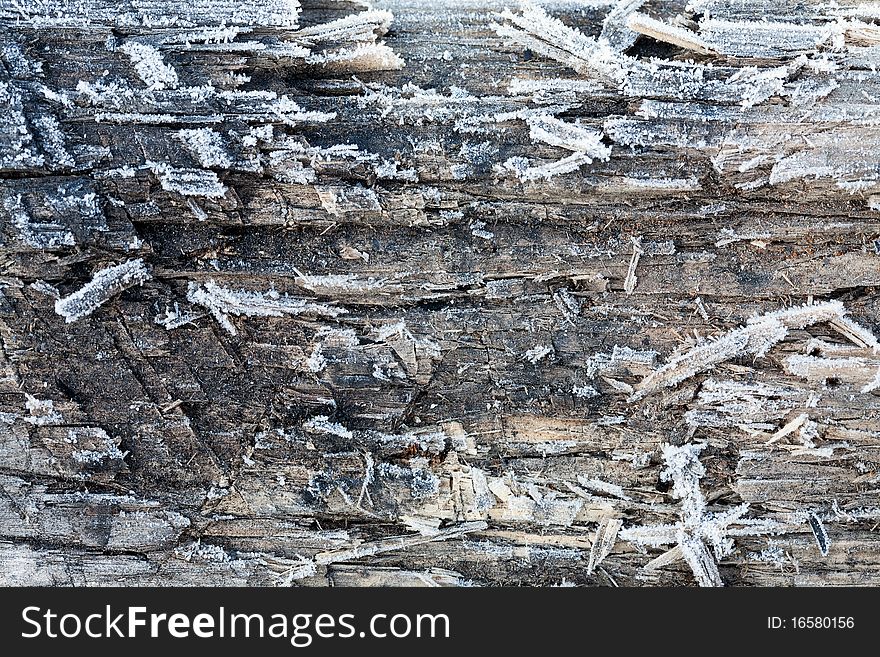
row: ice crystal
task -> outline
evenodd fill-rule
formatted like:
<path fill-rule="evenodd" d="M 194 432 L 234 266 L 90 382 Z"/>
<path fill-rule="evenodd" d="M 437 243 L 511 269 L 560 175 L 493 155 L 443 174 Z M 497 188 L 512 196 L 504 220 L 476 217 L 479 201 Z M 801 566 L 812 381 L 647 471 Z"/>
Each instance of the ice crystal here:
<path fill-rule="evenodd" d="M 138 75 L 147 86 L 148 91 L 161 90 L 168 88 L 175 89 L 179 84 L 177 73 L 173 68 L 165 63 L 160 52 L 152 46 L 134 41 L 128 41 L 119 46 L 119 50 L 128 55 Z"/>
<path fill-rule="evenodd" d="M 692 570 L 699 586 L 722 586 L 723 582 L 718 571 L 717 561 L 730 554 L 734 547 L 733 536 L 752 536 L 783 533 L 787 526 L 773 521 L 744 518 L 749 510 L 749 504 L 742 504 L 724 512 L 714 513 L 707 512 L 707 503 L 700 487 L 700 481 L 705 474 L 705 469 L 699 459 L 699 455 L 705 447 L 704 443 L 679 446 L 666 445 L 661 449 L 666 466 L 661 472 L 661 480 L 672 482 L 672 495 L 680 500 L 679 521 L 670 525 L 636 526 L 621 530 L 619 534 L 622 539 L 644 546 L 655 547 L 666 545 L 675 545 L 678 552 Z"/>
<path fill-rule="evenodd" d="M 820 323 L 827 323 L 857 344 L 874 346 L 877 342 L 870 332 L 845 317 L 845 309 L 840 301 L 831 301 L 800 306 L 776 311 L 750 318 L 745 326 L 731 331 L 714 340 L 706 340 L 684 353 L 673 358 L 665 365 L 647 376 L 637 385 L 634 400 L 641 398 L 664 387 L 671 387 L 697 374 L 711 369 L 722 362 L 749 354 L 756 358 L 764 357 L 771 348 L 786 338 L 790 330 L 801 329 Z"/>
<path fill-rule="evenodd" d="M 143 283 L 151 278 L 149 270 L 141 259 L 136 259 L 98 271 L 87 284 L 74 293 L 55 302 L 55 312 L 64 317 L 67 323 L 74 322 L 90 315 L 114 296 L 126 289 Z"/>
<path fill-rule="evenodd" d="M 208 281 L 202 284 L 190 283 L 187 298 L 190 302 L 205 307 L 225 329 L 233 335 L 237 335 L 237 331 L 229 316 L 264 317 L 281 317 L 285 315 L 309 315 L 327 317 L 335 317 L 344 313 L 344 309 L 283 295 L 274 290 L 266 292 L 255 292 L 225 288 L 212 281 Z"/>

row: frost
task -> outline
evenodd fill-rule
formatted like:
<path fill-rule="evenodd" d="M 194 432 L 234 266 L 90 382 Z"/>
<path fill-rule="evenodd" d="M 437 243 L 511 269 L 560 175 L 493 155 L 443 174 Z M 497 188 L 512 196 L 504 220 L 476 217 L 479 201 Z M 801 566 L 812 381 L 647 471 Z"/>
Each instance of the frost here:
<path fill-rule="evenodd" d="M 136 259 L 98 271 L 93 277 L 91 281 L 76 292 L 55 302 L 55 313 L 65 317 L 67 324 L 88 316 L 113 297 L 126 289 L 144 283 L 152 278 L 142 259 Z"/>
<path fill-rule="evenodd" d="M 76 166 L 76 160 L 67 152 L 66 139 L 59 123 L 55 117 L 50 115 L 39 115 L 32 120 L 34 126 L 37 130 L 40 144 L 45 153 L 50 156 L 50 162 L 53 167 L 61 167 L 72 168 Z"/>
<path fill-rule="evenodd" d="M 337 117 L 336 113 L 313 112 L 305 111 L 295 102 L 286 95 L 283 95 L 266 106 L 266 111 L 272 116 L 291 127 L 296 127 L 302 123 L 325 123 L 333 120 Z"/>
<path fill-rule="evenodd" d="M 110 461 L 123 461 L 128 453 L 120 450 L 117 443 L 102 428 L 92 427 L 81 427 L 68 430 L 67 441 L 77 445 L 84 444 L 89 448 L 72 451 L 72 458 L 83 465 L 90 466 L 102 465 Z"/>
<path fill-rule="evenodd" d="M 27 79 L 34 75 L 40 75 L 43 63 L 33 61 L 27 57 L 18 44 L 8 41 L 0 47 L 0 57 L 6 66 L 11 78 Z"/>
<path fill-rule="evenodd" d="M 322 205 L 329 214 L 340 217 L 352 212 L 379 212 L 382 208 L 377 193 L 369 188 L 346 186 L 315 187 Z"/>
<path fill-rule="evenodd" d="M 880 360 L 858 357 L 826 358 L 796 354 L 785 358 L 785 372 L 808 380 L 825 383 L 830 379 L 836 379 L 842 382 L 862 386 L 860 390 L 861 394 L 867 394 L 880 387 Z"/>
<path fill-rule="evenodd" d="M 389 47 L 383 44 L 361 44 L 353 48 L 343 49 L 335 52 L 314 54 L 307 57 L 306 62 L 313 65 L 318 65 L 332 72 L 340 72 L 359 73 L 377 71 L 392 71 L 402 69 L 405 65 L 403 60 Z"/>
<path fill-rule="evenodd" d="M 36 146 L 23 111 L 22 98 L 18 91 L 12 86 L 0 81 L 0 105 L 4 110 L 0 115 L 0 169 L 21 170 L 32 168 L 41 168 L 44 164 L 44 157 L 36 150 Z"/>
<path fill-rule="evenodd" d="M 276 585 L 280 587 L 288 587 L 292 586 L 294 581 L 313 576 L 317 573 L 317 568 L 314 561 L 300 555 L 296 555 L 296 559 L 292 560 L 275 556 L 271 557 L 274 564 L 287 568 L 277 575 Z"/>
<path fill-rule="evenodd" d="M 164 313 L 157 315 L 154 320 L 156 324 L 163 326 L 167 330 L 173 330 L 194 322 L 199 317 L 193 314 L 184 312 L 180 310 L 179 304 L 175 301 L 173 309 L 166 306 Z"/>
<path fill-rule="evenodd" d="M 41 400 L 25 392 L 26 396 L 25 406 L 29 413 L 29 417 L 24 418 L 24 421 L 36 426 L 57 425 L 63 423 L 63 416 L 55 409 L 53 399 Z"/>
<path fill-rule="evenodd" d="M 667 364 L 644 378 L 636 387 L 636 392 L 631 399 L 637 400 L 664 387 L 671 387 L 697 374 L 711 369 L 722 362 L 749 354 L 757 358 L 764 357 L 774 345 L 784 340 L 791 329 L 803 329 L 814 324 L 827 323 L 849 339 L 860 345 L 877 344 L 876 339 L 866 330 L 845 317 L 845 310 L 841 302 L 832 301 L 807 305 L 776 311 L 749 319 L 744 327 L 736 329 L 714 340 L 706 340 L 686 352 L 671 359 Z"/>
<path fill-rule="evenodd" d="M 134 41 L 128 41 L 119 46 L 119 50 L 128 55 L 138 75 L 147 86 L 147 91 L 162 90 L 168 88 L 175 89 L 179 84 L 178 75 L 172 67 L 164 63 L 161 53 L 155 47 Z"/>
<path fill-rule="evenodd" d="M 312 292 L 323 294 L 359 293 L 386 288 L 386 280 L 371 277 L 364 279 L 352 274 L 332 274 L 330 275 L 301 275 L 296 278 L 296 284 Z"/>
<path fill-rule="evenodd" d="M 593 386 L 589 385 L 583 385 L 581 386 L 576 386 L 572 388 L 572 393 L 577 397 L 583 399 L 587 399 L 599 396 L 600 394 Z"/>
<path fill-rule="evenodd" d="M 313 348 L 311 355 L 302 362 L 307 371 L 314 373 L 319 373 L 325 369 L 327 365 L 327 361 L 322 352 L 322 347 L 320 343 Z"/>
<path fill-rule="evenodd" d="M 351 349 L 359 346 L 359 340 L 354 329 L 350 328 L 341 329 L 330 327 L 322 327 L 316 334 L 316 338 L 321 340 L 323 345 L 327 347 L 333 347 Z"/>
<path fill-rule="evenodd" d="M 495 235 L 494 233 L 485 229 L 485 222 L 479 221 L 474 221 L 471 225 L 471 234 L 476 237 L 486 240 L 490 240 L 494 239 Z"/>
<path fill-rule="evenodd" d="M 237 331 L 229 316 L 264 317 L 280 317 L 286 315 L 310 315 L 326 317 L 336 317 L 346 311 L 343 309 L 282 295 L 274 290 L 263 292 L 237 291 L 222 287 L 211 280 L 203 284 L 189 283 L 187 299 L 192 303 L 205 307 L 226 330 L 233 335 L 237 335 Z"/>
<path fill-rule="evenodd" d="M 494 25 L 496 32 L 501 36 L 526 47 L 539 54 L 560 62 L 582 74 L 597 74 L 616 82 L 624 80 L 630 59 L 615 52 L 607 42 L 599 42 L 568 26 L 547 14 L 542 8 L 526 5 L 521 14 L 515 14 L 508 10 L 502 16 L 513 25 Z"/>
<path fill-rule="evenodd" d="M 94 115 L 94 119 L 96 123 L 108 122 L 124 125 L 130 124 L 139 125 L 153 125 L 176 124 L 181 123 L 181 117 L 169 114 L 138 113 L 130 112 L 99 112 Z M 223 117 L 216 115 L 199 117 L 199 123 L 222 123 Z"/>
<path fill-rule="evenodd" d="M 819 400 L 811 397 L 810 393 L 800 388 L 759 383 L 745 383 L 708 379 L 701 386 L 697 398 L 698 408 L 690 410 L 685 415 L 686 421 L 692 426 L 723 428 L 741 427 L 749 431 L 757 432 L 774 429 L 776 421 L 783 419 L 794 409 L 813 405 Z"/>
<path fill-rule="evenodd" d="M 784 566 L 790 563 L 797 569 L 799 564 L 775 541 L 771 539 L 768 543 L 767 547 L 759 553 L 750 552 L 746 555 L 748 559 L 761 563 L 767 563 L 775 566 L 782 570 Z"/>
<path fill-rule="evenodd" d="M 658 561 L 665 564 L 682 557 L 690 567 L 700 586 L 723 586 L 716 561 L 730 554 L 734 547 L 733 536 L 753 536 L 783 533 L 788 527 L 775 521 L 746 519 L 749 505 L 743 504 L 724 512 L 710 514 L 699 482 L 705 474 L 705 469 L 698 457 L 706 445 L 702 443 L 679 446 L 664 445 L 662 451 L 666 466 L 661 472 L 661 481 L 672 481 L 672 495 L 681 500 L 679 512 L 680 520 L 676 524 L 632 527 L 619 531 L 620 538 L 649 548 L 675 544 L 674 554 L 662 555 L 648 566 L 658 568 Z"/>
<path fill-rule="evenodd" d="M 43 27 L 64 27 L 113 26 L 121 28 L 186 28 L 219 25 L 253 26 L 283 28 L 295 28 L 301 8 L 298 0 L 263 0 L 259 2 L 242 2 L 238 0 L 213 0 L 209 2 L 196 2 L 171 4 L 165 1 L 151 0 L 139 0 L 132 2 L 115 2 L 102 4 L 99 11 L 93 3 L 70 0 L 39 0 L 33 3 L 12 2 L 12 9 L 6 18 L 24 20 L 34 26 Z"/>
<path fill-rule="evenodd" d="M 814 52 L 820 44 L 830 36 L 830 32 L 825 26 L 813 24 L 798 24 L 766 20 L 756 21 L 733 21 L 710 18 L 701 21 L 699 25 L 700 33 L 716 52 L 729 56 L 773 59 Z"/>
<path fill-rule="evenodd" d="M 765 240 L 771 238 L 772 234 L 768 232 L 752 232 L 744 234 L 737 233 L 734 229 L 728 228 L 722 228 L 720 232 L 718 241 L 716 241 L 715 246 L 718 247 L 726 246 L 733 243 L 743 241 Z"/>
<path fill-rule="evenodd" d="M 586 80 L 555 78 L 532 79 L 514 78 L 508 86 L 508 92 L 512 95 L 531 95 L 534 103 L 540 105 L 579 105 L 582 98 L 599 93 L 602 89 L 602 85 L 595 80 Z"/>
<path fill-rule="evenodd" d="M 435 455 L 443 452 L 447 446 L 447 439 L 452 437 L 443 431 L 422 431 L 420 432 L 408 432 L 401 434 L 392 434 L 377 432 L 370 432 L 369 437 L 377 442 L 382 447 L 406 452 L 415 446 L 422 452 Z"/>
<path fill-rule="evenodd" d="M 606 42 L 614 51 L 623 52 L 635 44 L 639 34 L 628 25 L 628 18 L 645 4 L 646 0 L 619 0 L 614 2 L 612 8 L 605 16 L 599 40 Z"/>
<path fill-rule="evenodd" d="M 474 110 L 483 110 L 488 106 L 495 105 L 501 102 L 500 98 L 475 96 L 463 89 L 450 86 L 448 95 L 442 94 L 435 89 L 424 89 L 408 82 L 399 88 L 374 83 L 366 86 L 363 94 L 357 98 L 361 107 L 376 107 L 379 111 L 379 119 L 392 121 L 401 126 L 409 125 L 421 126 L 427 123 L 452 124 L 456 131 L 464 134 L 486 132 L 486 124 L 496 124 L 496 115 L 487 113 L 477 114 Z M 422 142 L 421 148 L 435 150 L 440 146 L 434 140 Z"/>
<path fill-rule="evenodd" d="M 594 39 L 550 16 L 542 9 L 527 4 L 519 15 L 508 11 L 503 15 L 509 24 L 494 25 L 498 34 L 540 55 L 556 60 L 583 75 L 596 77 L 630 96 L 675 98 L 682 100 L 706 100 L 724 103 L 736 102 L 745 107 L 751 107 L 783 92 L 785 82 L 809 61 L 804 57 L 775 68 L 741 67 L 724 79 L 725 71 L 708 65 L 668 60 L 642 60 L 622 54 L 635 30 L 667 42 L 700 52 L 713 52 L 719 47 L 703 35 L 632 12 L 637 3 L 623 1 L 608 17 L 611 22 L 607 35 Z M 762 39 L 759 43 L 769 43 L 774 39 Z M 746 43 L 756 43 L 750 37 Z"/>
<path fill-rule="evenodd" d="M 419 182 L 419 177 L 416 169 L 408 169 L 400 170 L 398 162 L 386 160 L 383 163 L 375 166 L 375 172 L 378 178 L 389 180 L 397 180 L 415 183 Z"/>
<path fill-rule="evenodd" d="M 368 42 L 374 40 L 377 34 L 382 35 L 388 32 L 393 20 L 393 15 L 390 11 L 380 10 L 368 10 L 368 11 L 352 14 L 336 20 L 301 29 L 297 33 L 297 37 L 310 42 L 325 41 L 355 41 Z"/>
<path fill-rule="evenodd" d="M 46 295 L 54 299 L 60 299 L 60 294 L 58 289 L 54 286 L 41 279 L 40 279 L 27 286 L 36 291 Z"/>
<path fill-rule="evenodd" d="M 349 429 L 340 424 L 331 422 L 327 416 L 315 416 L 302 425 L 303 430 L 314 433 L 332 435 L 349 440 L 353 439 L 354 435 Z"/>
<path fill-rule="evenodd" d="M 581 153 L 591 158 L 607 161 L 611 153 L 611 148 L 603 144 L 601 131 L 589 131 L 577 125 L 564 122 L 546 114 L 531 115 L 525 120 L 530 128 L 530 136 L 533 141 L 539 141 L 577 153 Z"/>
<path fill-rule="evenodd" d="M 567 150 L 573 153 L 550 164 L 533 167 L 526 158 L 512 158 L 496 169 L 500 172 L 511 171 L 523 182 L 528 182 L 546 179 L 576 171 L 585 164 L 590 164 L 595 160 L 608 161 L 612 148 L 602 143 L 603 132 L 587 130 L 578 125 L 562 121 L 545 113 L 532 113 L 523 117 L 529 127 L 531 140 Z"/>
<path fill-rule="evenodd" d="M 381 477 L 391 480 L 401 480 L 409 484 L 411 496 L 416 499 L 423 499 L 435 497 L 439 493 L 440 480 L 431 470 L 428 460 L 420 456 L 409 459 L 409 467 L 404 467 L 396 464 L 384 462 L 378 466 L 377 471 Z"/>
<path fill-rule="evenodd" d="M 535 364 L 554 353 L 554 351 L 552 347 L 545 345 L 538 345 L 524 352 L 524 358 L 531 363 Z"/>
<path fill-rule="evenodd" d="M 225 169 L 231 167 L 233 163 L 231 159 L 224 149 L 221 135 L 213 130 L 204 128 L 181 130 L 174 135 L 183 142 L 187 148 L 198 160 L 201 166 L 207 168 L 215 167 Z"/>
<path fill-rule="evenodd" d="M 571 322 L 581 314 L 581 305 L 579 300 L 566 288 L 561 288 L 553 294 L 554 305 L 559 309 L 566 321 Z"/>
<path fill-rule="evenodd" d="M 592 159 L 583 154 L 577 153 L 552 163 L 536 167 L 531 167 L 527 159 L 521 158 L 511 158 L 504 163 L 504 168 L 515 173 L 522 182 L 531 182 L 541 180 L 548 180 L 554 177 L 571 173 L 578 170 L 581 166 L 591 163 Z"/>
<path fill-rule="evenodd" d="M 442 541 L 459 537 L 467 533 L 485 530 L 489 525 L 484 521 L 474 521 L 472 522 L 465 522 L 443 528 L 429 536 L 418 534 L 396 537 L 391 537 L 361 544 L 355 547 L 333 551 L 317 553 L 314 558 L 316 563 L 323 565 L 363 559 L 378 554 L 403 549 L 410 546 L 437 541 Z"/>
<path fill-rule="evenodd" d="M 228 189 L 219 179 L 215 172 L 203 169 L 174 168 L 166 164 L 148 162 L 147 164 L 158 177 L 163 190 L 176 193 L 185 196 L 196 196 L 208 198 L 220 198 L 226 195 Z"/>
<path fill-rule="evenodd" d="M 641 13 L 631 13 L 627 19 L 626 24 L 629 29 L 667 43 L 702 53 L 708 53 L 712 51 L 712 47 L 697 34 L 689 30 L 664 23 Z"/>
<path fill-rule="evenodd" d="M 586 374 L 590 379 L 600 374 L 609 375 L 627 376 L 644 372 L 650 372 L 656 361 L 658 353 L 652 350 L 635 350 L 629 347 L 619 345 L 615 345 L 610 353 L 604 352 L 597 353 L 589 357 L 586 364 Z"/>
<path fill-rule="evenodd" d="M 56 223 L 34 222 L 24 207 L 21 195 L 9 196 L 3 198 L 3 206 L 11 219 L 11 223 L 17 230 L 22 241 L 29 246 L 40 249 L 54 249 L 65 247 L 74 246 L 76 242 L 74 235 L 62 225 Z"/>

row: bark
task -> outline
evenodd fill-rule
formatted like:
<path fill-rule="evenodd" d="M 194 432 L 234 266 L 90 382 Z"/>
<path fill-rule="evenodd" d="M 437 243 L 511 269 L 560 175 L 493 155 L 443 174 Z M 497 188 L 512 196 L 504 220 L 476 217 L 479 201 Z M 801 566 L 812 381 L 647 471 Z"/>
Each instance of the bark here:
<path fill-rule="evenodd" d="M 874 8 L 854 2 L 551 2 L 502 15 L 502 1 L 301 2 L 203 3 L 0 0 L 0 274 L 0 580 L 7 584 L 102 585 L 873 585 L 880 582 L 876 539 L 880 450 L 878 298 L 880 33 Z"/>

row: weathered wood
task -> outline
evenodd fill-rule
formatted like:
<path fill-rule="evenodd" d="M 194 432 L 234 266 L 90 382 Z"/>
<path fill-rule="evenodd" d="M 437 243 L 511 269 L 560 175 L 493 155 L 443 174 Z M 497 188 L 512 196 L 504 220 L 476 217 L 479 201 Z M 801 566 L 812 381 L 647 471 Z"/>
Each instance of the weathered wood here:
<path fill-rule="evenodd" d="M 878 584 L 880 349 L 878 342 L 880 206 L 880 28 L 872 2 L 551 2 L 509 11 L 497 0 L 351 2 L 347 1 L 198 2 L 0 1 L 0 339 L 0 576 L 5 584 L 449 585 Z"/>

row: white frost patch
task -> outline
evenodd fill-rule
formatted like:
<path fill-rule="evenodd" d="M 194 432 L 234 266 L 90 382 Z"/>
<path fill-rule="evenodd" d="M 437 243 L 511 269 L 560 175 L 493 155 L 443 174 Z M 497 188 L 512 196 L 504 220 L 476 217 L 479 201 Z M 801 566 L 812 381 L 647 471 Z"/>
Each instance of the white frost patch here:
<path fill-rule="evenodd" d="M 40 293 L 50 297 L 56 300 L 60 298 L 60 294 L 57 288 L 43 280 L 41 278 L 28 286 L 28 287 Z"/>
<path fill-rule="evenodd" d="M 790 330 L 798 330 L 820 323 L 827 323 L 849 340 L 862 347 L 870 347 L 876 354 L 880 349 L 880 344 L 869 331 L 845 317 L 846 310 L 840 301 L 831 301 L 789 308 L 750 318 L 745 326 L 731 331 L 714 340 L 705 340 L 690 350 L 671 359 L 667 364 L 645 377 L 636 387 L 636 393 L 630 398 L 634 401 L 665 387 L 671 387 L 697 374 L 711 369 L 722 362 L 749 354 L 757 358 L 764 357 L 771 348 L 786 338 Z"/>
<path fill-rule="evenodd" d="M 314 433 L 321 434 L 332 435 L 346 439 L 353 439 L 355 434 L 341 424 L 331 422 L 327 416 L 316 416 L 306 421 L 302 426 L 303 430 Z"/>
<path fill-rule="evenodd" d="M 194 322 L 198 317 L 193 314 L 184 312 L 180 310 L 179 304 L 175 301 L 173 309 L 166 306 L 164 313 L 158 314 L 154 319 L 155 323 L 162 326 L 167 330 L 173 330 Z"/>
<path fill-rule="evenodd" d="M 65 27 L 113 26 L 123 28 L 149 28 L 155 31 L 162 28 L 190 28 L 208 26 L 253 26 L 267 28 L 296 28 L 301 7 L 298 0 L 263 0 L 259 2 L 235 0 L 201 0 L 185 3 L 172 3 L 156 0 L 134 0 L 123 2 L 108 2 L 98 5 L 80 0 L 40 0 L 32 2 L 13 2 L 0 5 L 2 12 L 9 11 L 11 16 L 42 28 Z"/>
<path fill-rule="evenodd" d="M 545 113 L 528 117 L 526 121 L 530 128 L 530 138 L 534 141 L 538 141 L 574 152 L 582 153 L 591 158 L 607 161 L 611 153 L 611 147 L 602 143 L 602 132 L 584 129 L 580 126 L 562 121 Z"/>
<path fill-rule="evenodd" d="M 507 160 L 502 166 L 501 171 L 509 171 L 513 173 L 523 182 L 532 182 L 542 180 L 548 180 L 554 177 L 575 172 L 582 166 L 592 162 L 591 158 L 581 153 L 576 153 L 549 164 L 532 167 L 527 159 L 520 157 L 514 157 Z"/>
<path fill-rule="evenodd" d="M 55 304 L 55 312 L 64 317 L 68 324 L 90 315 L 103 304 L 122 291 L 151 279 L 151 274 L 142 259 L 136 259 L 98 271 L 89 283 L 76 292 L 64 298 L 57 300 Z"/>
<path fill-rule="evenodd" d="M 566 288 L 561 288 L 553 294 L 553 301 L 562 314 L 565 320 L 573 323 L 575 318 L 579 316 L 582 310 L 580 301 Z"/>
<path fill-rule="evenodd" d="M 485 222 L 479 221 L 474 221 L 471 225 L 471 234 L 474 236 L 488 241 L 494 239 L 495 235 L 494 233 L 485 229 L 486 225 Z"/>
<path fill-rule="evenodd" d="M 224 149 L 221 135 L 213 130 L 206 128 L 200 129 L 190 129 L 178 131 L 175 136 L 183 142 L 187 148 L 198 160 L 201 166 L 207 168 L 215 167 L 225 169 L 231 167 L 233 163 L 231 159 Z"/>
<path fill-rule="evenodd" d="M 219 179 L 215 172 L 203 169 L 175 168 L 165 164 L 149 162 L 147 164 L 159 178 L 160 185 L 164 191 L 177 193 L 183 196 L 196 196 L 208 198 L 220 198 L 226 195 L 228 189 Z"/>
<path fill-rule="evenodd" d="M 716 562 L 729 554 L 734 550 L 733 537 L 778 534 L 787 530 L 786 526 L 774 521 L 744 518 L 750 505 L 742 504 L 720 513 L 708 513 L 706 500 L 700 488 L 700 482 L 706 471 L 698 457 L 706 445 L 702 443 L 680 446 L 664 445 L 662 449 L 666 466 L 661 472 L 661 480 L 673 482 L 672 495 L 680 500 L 679 521 L 670 525 L 636 526 L 620 531 L 620 537 L 635 544 L 650 547 L 674 545 L 673 549 L 653 561 L 648 567 L 657 567 L 658 563 L 666 564 L 683 558 L 691 568 L 699 586 L 723 586 Z"/>
<path fill-rule="evenodd" d="M 352 274 L 332 274 L 330 275 L 305 275 L 297 277 L 296 283 L 308 290 L 317 293 L 329 294 L 338 293 L 358 293 L 385 288 L 386 280 L 372 277 L 364 279 Z"/>
<path fill-rule="evenodd" d="M 284 95 L 266 106 L 266 109 L 270 115 L 280 120 L 287 125 L 291 127 L 296 127 L 302 123 L 325 123 L 333 120 L 337 117 L 337 113 L 311 112 L 303 110 L 297 103 L 290 99 L 287 95 Z"/>
<path fill-rule="evenodd" d="M 393 20 L 393 12 L 382 10 L 369 10 L 364 12 L 347 15 L 343 18 L 301 29 L 297 33 L 297 37 L 305 38 L 309 41 L 352 41 L 369 42 L 374 40 L 377 34 L 382 35 L 387 33 Z"/>
<path fill-rule="evenodd" d="M 712 51 L 711 45 L 694 32 L 680 27 L 664 23 L 639 12 L 630 15 L 626 22 L 627 28 L 660 41 L 705 54 Z"/>
<path fill-rule="evenodd" d="M 361 187 L 324 186 L 315 188 L 324 209 L 333 216 L 342 217 L 351 212 L 380 212 L 382 208 L 377 193 L 371 189 Z"/>
<path fill-rule="evenodd" d="M 572 154 L 551 163 L 534 167 L 526 158 L 511 158 L 495 170 L 500 173 L 512 172 L 523 182 L 529 182 L 551 178 L 573 172 L 586 164 L 590 164 L 595 160 L 608 161 L 612 148 L 602 143 L 603 135 L 601 131 L 589 130 L 575 124 L 562 121 L 545 113 L 536 113 L 524 117 L 530 129 L 530 137 L 532 141 L 547 144 L 570 152 Z"/>
<path fill-rule="evenodd" d="M 211 280 L 201 285 L 194 283 L 189 284 L 187 299 L 192 303 L 205 307 L 226 330 L 233 335 L 237 335 L 237 331 L 229 316 L 264 317 L 280 317 L 286 315 L 313 315 L 327 317 L 336 317 L 346 310 L 283 295 L 274 290 L 263 292 L 237 291 L 222 287 Z"/>
<path fill-rule="evenodd" d="M 402 69 L 405 65 L 404 60 L 400 57 L 389 47 L 381 43 L 376 44 L 360 44 L 352 48 L 347 48 L 332 52 L 312 54 L 305 59 L 307 63 L 320 66 L 332 72 L 360 73 L 376 71 L 392 71 Z"/>
<path fill-rule="evenodd" d="M 633 31 L 617 29 L 615 34 L 595 39 L 549 15 L 544 9 L 526 4 L 519 15 L 507 10 L 502 16 L 508 23 L 494 26 L 499 35 L 542 56 L 558 61 L 582 75 L 598 79 L 608 86 L 615 87 L 628 96 L 698 99 L 720 102 L 738 102 L 744 107 L 752 107 L 784 91 L 784 85 L 796 71 L 810 62 L 803 55 L 792 62 L 768 70 L 755 67 L 741 67 L 727 79 L 722 79 L 712 66 L 689 62 L 652 59 L 637 59 L 622 53 Z M 641 14 L 632 14 L 627 19 L 628 27 L 658 39 L 700 52 L 715 51 L 718 45 L 689 30 L 659 22 Z M 773 39 L 747 38 L 744 43 L 764 45 Z M 622 19 L 632 7 L 628 5 L 620 13 Z M 638 4 L 628 0 L 621 5 Z"/>
<path fill-rule="evenodd" d="M 71 455 L 73 459 L 84 465 L 98 465 L 110 461 L 123 461 L 128 453 L 120 450 L 116 442 L 103 429 L 96 427 L 81 427 L 68 430 L 66 441 L 73 444 L 79 444 L 83 442 L 89 445 L 88 449 L 74 450 Z"/>
<path fill-rule="evenodd" d="M 599 396 L 600 392 L 590 385 L 583 385 L 581 386 L 574 386 L 572 389 L 572 393 L 577 397 L 583 399 L 587 399 Z"/>
<path fill-rule="evenodd" d="M 25 209 L 21 195 L 4 197 L 3 206 L 11 219 L 11 223 L 17 230 L 22 241 L 33 248 L 46 249 L 74 246 L 76 242 L 74 235 L 62 225 L 54 223 L 35 222 Z"/>
<path fill-rule="evenodd" d="M 587 478 L 582 475 L 578 475 L 578 483 L 585 488 L 593 492 L 618 498 L 624 500 L 632 499 L 624 493 L 624 489 L 619 485 L 606 482 L 593 478 Z"/>
<path fill-rule="evenodd" d="M 526 5 L 520 15 L 506 10 L 503 16 L 512 25 L 494 25 L 496 32 L 502 37 L 529 48 L 534 52 L 560 62 L 582 74 L 595 74 L 618 82 L 625 77 L 629 58 L 615 52 L 608 44 L 588 37 L 578 30 L 567 26 L 557 19 L 550 16 L 542 8 Z"/>
<path fill-rule="evenodd" d="M 26 397 L 25 406 L 29 413 L 29 417 L 24 418 L 24 421 L 36 426 L 57 425 L 63 423 L 63 416 L 55 409 L 53 399 L 41 400 L 31 395 L 26 393 Z"/>
<path fill-rule="evenodd" d="M 593 378 L 597 375 L 628 375 L 651 370 L 656 362 L 657 352 L 650 350 L 636 350 L 626 346 L 614 345 L 610 353 L 604 352 L 597 353 L 588 358 L 585 369 L 588 377 Z"/>
<path fill-rule="evenodd" d="M 303 362 L 304 368 L 309 372 L 316 374 L 321 372 L 327 367 L 327 361 L 322 352 L 322 346 L 319 342 L 313 349 L 311 353 Z"/>
<path fill-rule="evenodd" d="M 538 345 L 528 350 L 523 355 L 526 360 L 533 364 L 537 364 L 540 361 L 551 355 L 554 351 L 552 347 L 545 345 Z"/>
<path fill-rule="evenodd" d="M 138 75 L 147 86 L 148 91 L 161 90 L 168 88 L 175 89 L 179 86 L 179 80 L 176 71 L 164 62 L 161 54 L 155 47 L 134 41 L 128 41 L 119 46 L 119 50 L 128 55 Z"/>
<path fill-rule="evenodd" d="M 699 408 L 688 410 L 684 417 L 688 424 L 695 427 L 734 428 L 739 427 L 749 432 L 772 430 L 778 421 L 787 416 L 794 408 L 813 407 L 818 403 L 819 396 L 797 387 L 782 386 L 759 383 L 745 383 L 707 379 L 701 386 L 697 398 Z"/>

